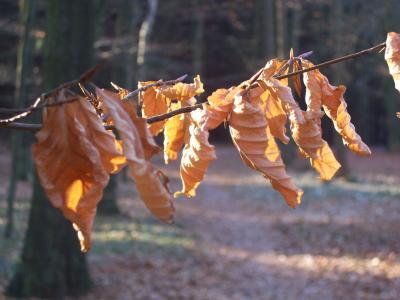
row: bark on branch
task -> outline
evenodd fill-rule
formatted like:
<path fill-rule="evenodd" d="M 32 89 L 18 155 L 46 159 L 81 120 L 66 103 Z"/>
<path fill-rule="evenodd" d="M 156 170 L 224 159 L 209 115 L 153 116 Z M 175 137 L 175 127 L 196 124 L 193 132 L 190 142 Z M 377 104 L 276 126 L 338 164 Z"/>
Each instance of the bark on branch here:
<path fill-rule="evenodd" d="M 78 79 L 65 83 L 54 89 L 42 95 L 38 99 L 28 110 L 19 115 L 13 117 L 11 121 L 4 122 L 4 120 L 0 120 L 0 127 L 19 130 L 36 131 L 41 128 L 41 124 L 31 124 L 14 122 L 15 120 L 26 116 L 38 108 L 43 106 L 47 106 L 50 104 L 42 104 L 39 106 L 40 102 L 61 90 L 61 89 L 70 87 L 80 83 L 86 83 L 94 74 L 98 70 L 98 66 L 87 71 Z M 354 53 L 327 61 L 313 66 L 314 67 L 307 68 L 290 73 L 281 75 L 286 70 L 290 63 L 290 58 L 288 61 L 273 77 L 280 80 L 317 69 L 370 54 L 379 53 L 386 48 L 386 43 L 381 43 L 373 47 Z M 195 105 L 181 108 L 167 113 L 146 119 L 149 124 L 161 121 L 182 113 L 187 113 L 203 107 L 204 102 Z M 130 100 L 139 93 L 151 87 L 166 85 L 171 85 L 183 81 L 188 75 L 184 75 L 174 80 L 164 81 L 160 80 L 154 83 L 142 87 L 128 94 L 123 100 Z M 252 88 L 257 85 L 256 81 L 261 74 L 263 69 L 260 69 L 251 79 L 247 88 Z M 307 52 L 295 58 L 295 59 L 308 57 L 313 52 Z M 9 110 L 0 109 L 0 112 L 11 111 Z M 51 105 L 66 104 L 64 103 L 55 103 Z"/>

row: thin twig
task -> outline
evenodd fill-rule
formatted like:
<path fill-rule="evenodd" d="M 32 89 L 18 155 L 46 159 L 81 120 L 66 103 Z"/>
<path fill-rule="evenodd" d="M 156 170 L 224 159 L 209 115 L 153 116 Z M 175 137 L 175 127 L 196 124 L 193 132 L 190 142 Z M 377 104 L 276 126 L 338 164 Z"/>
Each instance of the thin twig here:
<path fill-rule="evenodd" d="M 307 72 L 327 66 L 348 60 L 360 57 L 369 54 L 371 54 L 382 51 L 386 46 L 386 43 L 382 43 L 375 46 L 361 51 L 353 54 L 348 55 L 315 65 L 315 66 L 290 73 L 274 77 L 279 80 Z M 169 112 L 168 113 L 152 117 L 147 119 L 147 123 L 151 124 L 157 122 L 162 121 L 176 115 L 183 113 L 187 113 L 195 110 L 202 107 L 205 102 L 195 105 L 186 107 Z M 0 127 L 21 130 L 37 131 L 41 128 L 41 124 L 28 124 L 20 123 L 12 122 L 14 123 L 4 124 L 0 123 Z M 175 80 L 162 82 L 163 81 L 158 81 L 150 85 L 145 86 L 137 90 L 132 92 L 134 96 L 135 95 L 140 92 L 152 86 L 159 86 L 165 84 L 171 84 L 171 82 L 179 82 L 186 78 L 186 75 Z M 260 69 L 253 77 L 252 79 L 258 75 L 258 78 L 261 74 L 263 69 Z M 303 58 L 310 55 L 308 52 L 304 54 Z M 129 98 L 129 94 L 125 99 Z"/>
<path fill-rule="evenodd" d="M 172 111 L 165 114 L 154 116 L 146 119 L 146 122 L 149 124 L 155 123 L 172 117 L 179 114 L 186 113 L 193 111 L 197 109 L 202 109 L 204 103 L 200 103 L 192 106 L 183 107 L 183 108 Z M 36 132 L 42 128 L 42 124 L 34 124 L 14 122 L 13 123 L 5 124 L 0 124 L 0 127 L 8 128 L 11 129 Z M 114 129 L 114 126 L 106 125 L 108 126 L 105 126 L 107 130 Z"/>
<path fill-rule="evenodd" d="M 32 105 L 26 108 L 21 110 L 19 114 L 13 116 L 5 119 L 0 119 L 0 124 L 8 124 L 14 122 L 19 119 L 24 118 L 31 114 L 38 109 L 47 106 L 61 105 L 67 103 L 71 103 L 69 102 L 75 101 L 80 98 L 68 99 L 68 100 L 56 103 L 46 103 L 46 100 L 60 91 L 71 87 L 80 83 L 85 83 L 91 79 L 100 68 L 101 64 L 97 64 L 97 65 L 91 68 L 86 71 L 77 79 L 64 83 L 53 89 L 43 94 L 39 97 L 36 100 Z"/>
<path fill-rule="evenodd" d="M 380 44 L 375 46 L 368 49 L 363 50 L 359 52 L 331 60 L 312 66 L 314 67 L 307 68 L 290 73 L 282 75 L 275 77 L 275 78 L 280 80 L 283 79 L 307 72 L 334 64 L 342 62 L 348 60 L 360 57 L 365 55 L 374 53 L 379 52 L 386 47 L 386 43 L 382 43 Z"/>
<path fill-rule="evenodd" d="M 146 91 L 148 88 L 161 86 L 164 85 L 173 85 L 177 83 L 182 82 L 188 75 L 186 74 L 176 79 L 167 81 L 159 80 L 157 82 L 143 86 L 131 92 L 122 99 L 123 100 L 132 100 L 135 96 L 141 92 Z"/>
<path fill-rule="evenodd" d="M 308 51 L 296 57 L 292 57 L 284 63 L 272 77 L 277 78 L 289 68 L 292 63 L 294 59 L 303 59 L 308 57 L 312 55 L 314 51 Z M 246 91 L 259 85 L 256 82 L 263 72 L 264 68 L 263 66 L 252 78 L 251 78 L 249 83 L 245 90 Z"/>
<path fill-rule="evenodd" d="M 200 108 L 201 109 L 203 108 L 203 104 L 208 102 L 203 102 L 205 103 L 200 103 L 190 106 L 185 107 L 171 111 L 167 113 L 151 117 L 146 119 L 146 122 L 149 124 L 165 120 L 179 114 L 186 113 L 193 111 Z"/>

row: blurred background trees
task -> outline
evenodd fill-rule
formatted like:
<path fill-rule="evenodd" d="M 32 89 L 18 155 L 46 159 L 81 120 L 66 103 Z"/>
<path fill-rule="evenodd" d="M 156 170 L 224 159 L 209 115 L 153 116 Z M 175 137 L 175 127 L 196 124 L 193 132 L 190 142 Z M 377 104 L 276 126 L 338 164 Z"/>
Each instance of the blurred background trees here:
<path fill-rule="evenodd" d="M 322 0 L 285 1 L 281 0 L 191 0 L 185 1 L 93 0 L 87 1 L 3 0 L 0 6 L 0 75 L 1 107 L 13 107 L 26 106 L 41 92 L 76 77 L 96 61 L 105 61 L 104 67 L 95 80 L 100 86 L 109 87 L 110 80 L 129 89 L 134 89 L 137 81 L 175 78 L 186 73 L 190 75 L 200 74 L 209 93 L 217 88 L 232 86 L 247 78 L 272 57 L 288 58 L 290 47 L 294 48 L 296 55 L 313 49 L 312 62 L 318 62 L 366 48 L 384 41 L 388 31 L 400 31 L 400 1 Z M 9 291 L 14 295 L 38 295 L 44 284 L 53 287 L 44 294 L 61 296 L 85 290 L 90 285 L 84 257 L 80 254 L 73 230 L 49 204 L 34 176 L 22 176 L 30 173 L 29 162 L 26 158 L 31 139 L 3 129 L 0 133 L 1 142 L 12 150 L 13 156 L 8 202 L 9 214 L 6 236 L 12 236 L 12 206 L 17 180 L 33 180 L 34 189 L 30 221 L 20 265 Z M 322 70 L 337 84 L 345 84 L 348 88 L 346 95 L 351 115 L 359 133 L 368 144 L 383 147 L 391 151 L 400 149 L 400 127 L 394 113 L 400 110 L 400 103 L 383 58 L 376 55 L 348 62 Z M 107 189 L 100 210 L 105 213 L 118 212 L 115 197 L 117 181 L 114 177 Z M 331 129 L 323 124 L 328 142 L 335 145 L 340 157 L 341 142 L 335 141 Z M 214 140 L 228 142 L 223 127 L 213 133 Z M 42 267 L 54 275 L 47 278 L 36 276 Z M 52 258 L 63 265 L 51 264 Z M 77 278 L 83 278 L 78 285 Z"/>

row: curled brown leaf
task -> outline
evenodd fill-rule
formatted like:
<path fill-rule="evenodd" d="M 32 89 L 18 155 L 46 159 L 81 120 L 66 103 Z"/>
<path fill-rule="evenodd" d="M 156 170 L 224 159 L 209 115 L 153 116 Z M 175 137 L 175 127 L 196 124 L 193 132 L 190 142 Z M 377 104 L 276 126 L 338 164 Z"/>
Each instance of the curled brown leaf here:
<path fill-rule="evenodd" d="M 140 135 L 140 128 L 138 131 L 137 121 L 140 120 L 144 126 L 143 119 L 138 119 L 134 112 L 127 110 L 123 101 L 121 101 L 118 95 L 107 90 L 96 89 L 96 93 L 112 119 L 118 131 L 123 142 L 123 150 L 126 157 L 128 166 L 130 171 L 130 175 L 135 182 L 138 193 L 150 211 L 161 220 L 167 223 L 173 222 L 174 209 L 172 200 L 172 196 L 166 184 L 166 178 L 160 171 L 156 170 L 150 162 L 146 159 L 145 150 L 142 143 L 143 140 Z M 146 141 L 150 144 L 154 143 L 150 135 L 146 135 Z"/>
<path fill-rule="evenodd" d="M 49 107 L 45 115 L 42 129 L 36 134 L 37 142 L 33 147 L 33 156 L 41 183 L 52 204 L 57 208 L 61 209 L 66 218 L 73 222 L 74 227 L 78 232 L 82 252 L 90 250 L 91 231 L 96 211 L 96 207 L 102 196 L 103 188 L 107 185 L 109 178 L 109 173 L 114 173 L 120 170 L 125 164 L 126 160 L 122 153 L 120 146 L 111 132 L 105 130 L 102 122 L 89 102 L 83 99 L 60 106 Z M 57 101 L 65 100 L 65 95 L 62 90 L 58 95 Z"/>
<path fill-rule="evenodd" d="M 394 80 L 395 84 L 395 88 L 400 92 L 400 34 L 394 32 L 390 32 L 389 34 L 388 32 L 386 43 L 385 58 L 387 62 L 389 69 L 390 73 L 392 76 Z"/>
<path fill-rule="evenodd" d="M 314 70 L 304 75 L 305 83 L 309 78 L 313 80 L 313 86 L 310 85 L 308 92 L 313 92 L 312 94 L 306 95 L 307 103 L 311 110 L 314 111 L 320 110 L 321 103 L 326 114 L 332 121 L 336 130 L 341 136 L 344 144 L 353 152 L 359 155 L 364 156 L 372 154 L 369 148 L 362 140 L 361 137 L 357 134 L 354 126 L 351 122 L 351 117 L 347 110 L 347 104 L 344 98 L 344 94 L 346 90 L 346 87 L 342 85 L 337 87 L 330 84 L 328 79 L 318 70 Z M 311 62 L 304 60 L 303 64 L 308 67 L 313 66 Z"/>
<path fill-rule="evenodd" d="M 231 114 L 229 127 L 232 139 L 244 162 L 250 167 L 262 173 L 265 177 L 269 179 L 274 189 L 280 192 L 289 206 L 294 207 L 300 204 L 303 191 L 295 186 L 285 170 L 285 166 L 280 156 L 279 150 L 273 138 L 269 133 L 265 116 L 259 104 L 259 99 L 250 99 L 249 94 L 242 91 L 236 95 L 233 110 Z"/>

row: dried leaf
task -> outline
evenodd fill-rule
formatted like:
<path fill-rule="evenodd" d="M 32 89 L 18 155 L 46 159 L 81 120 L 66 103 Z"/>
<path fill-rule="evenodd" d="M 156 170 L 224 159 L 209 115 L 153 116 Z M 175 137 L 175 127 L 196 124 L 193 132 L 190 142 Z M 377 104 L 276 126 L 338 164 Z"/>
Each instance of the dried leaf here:
<path fill-rule="evenodd" d="M 194 79 L 194 83 L 190 84 L 188 84 L 180 82 L 175 84 L 176 85 L 165 87 L 160 87 L 160 92 L 165 96 L 171 100 L 176 100 L 184 102 L 204 92 L 203 85 L 203 84 L 200 79 L 200 75 L 197 75 Z"/>
<path fill-rule="evenodd" d="M 164 131 L 164 159 L 167 165 L 170 161 L 177 160 L 179 152 L 183 146 L 184 142 L 184 138 L 186 130 L 186 123 L 190 123 L 187 119 L 187 114 L 180 114 L 172 117 L 167 120 L 165 124 Z M 171 106 L 172 110 L 181 108 L 181 101 L 176 103 L 172 103 Z"/>
<path fill-rule="evenodd" d="M 321 121 L 320 119 L 323 114 L 322 112 L 318 113 L 311 113 L 311 111 L 304 112 L 306 122 L 302 124 L 291 123 L 291 127 L 293 139 L 299 148 L 301 153 L 306 157 L 310 158 L 311 166 L 319 173 L 321 180 L 330 180 L 336 173 L 341 166 L 339 162 L 336 159 L 331 149 L 327 143 L 322 137 Z"/>
<path fill-rule="evenodd" d="M 143 92 L 139 93 L 140 101 L 142 105 L 142 114 L 144 118 L 147 118 L 167 113 L 169 110 L 170 102 L 171 102 L 169 98 L 162 94 L 158 88 L 154 86 L 149 88 Z M 161 121 L 156 123 L 148 124 L 151 134 L 154 136 L 158 135 L 163 129 L 166 121 Z M 139 88 L 149 84 L 155 83 L 155 81 L 151 81 L 149 82 L 139 82 L 138 87 Z"/>
<path fill-rule="evenodd" d="M 303 192 L 294 185 L 291 179 L 286 173 L 284 164 L 272 136 L 268 137 L 268 130 L 266 118 L 259 104 L 259 100 L 249 98 L 248 93 L 241 92 L 235 97 L 233 110 L 231 114 L 229 128 L 234 143 L 245 163 L 252 168 L 262 173 L 265 177 L 269 179 L 274 189 L 281 193 L 288 205 L 292 207 L 296 207 L 300 203 Z"/>
<path fill-rule="evenodd" d="M 270 131 L 272 136 L 277 138 L 281 140 L 286 145 L 290 140 L 286 133 L 286 127 L 287 117 L 285 112 L 279 99 L 275 99 L 271 94 L 268 89 L 264 91 L 261 87 L 257 87 L 250 90 L 250 98 L 254 99 L 255 98 L 260 97 L 260 103 L 262 110 L 265 114 Z"/>
<path fill-rule="evenodd" d="M 188 84 L 179 82 L 172 86 L 154 86 L 149 88 L 145 91 L 140 93 L 140 100 L 142 104 L 142 113 L 143 117 L 147 118 L 167 113 L 172 109 L 171 103 L 175 101 L 180 101 L 184 103 L 188 101 L 197 95 L 204 92 L 203 85 L 198 75 L 194 79 L 194 83 Z M 167 121 L 163 119 L 163 121 L 156 122 L 148 125 L 152 134 L 157 135 L 163 130 Z M 139 88 L 149 84 L 155 83 L 155 80 L 150 82 L 139 82 Z"/>
<path fill-rule="evenodd" d="M 204 108 L 206 111 L 206 113 L 202 115 L 207 119 L 206 120 L 202 120 L 202 124 L 207 124 L 205 125 L 208 130 L 212 130 L 216 128 L 224 122 L 228 117 L 232 109 L 233 102 L 234 96 L 230 96 L 232 91 L 236 90 L 236 87 L 233 87 L 228 90 L 226 89 L 219 89 L 215 91 L 207 98 L 209 105 L 205 105 Z"/>
<path fill-rule="evenodd" d="M 257 82 L 262 89 L 269 92 L 274 100 L 279 102 L 286 114 L 291 119 L 295 120 L 297 124 L 301 124 L 305 122 L 302 112 L 297 103 L 294 99 L 290 88 L 286 86 L 288 82 L 277 80 L 272 77 L 276 72 L 281 62 L 274 59 L 266 64 L 264 73 Z M 283 139 L 282 140 L 286 139 L 282 136 L 276 136 Z M 277 103 L 274 107 L 279 106 Z M 276 111 L 280 111 L 279 109 Z"/>
<path fill-rule="evenodd" d="M 296 93 L 300 100 L 302 97 L 302 89 L 301 78 L 301 74 L 299 74 L 292 77 L 294 89 Z M 302 65 L 300 60 L 296 59 L 294 59 L 293 64 L 293 73 L 302 69 Z"/>
<path fill-rule="evenodd" d="M 207 170 L 208 166 L 211 161 L 216 159 L 215 149 L 208 141 L 209 134 L 208 131 L 214 129 L 224 122 L 232 108 L 232 103 L 225 97 L 229 91 L 221 89 L 216 91 L 208 98 L 210 104 L 203 104 L 203 110 L 199 109 L 191 113 L 191 124 L 189 128 L 190 134 L 190 140 L 185 146 L 181 160 L 180 175 L 182 182 L 182 190 L 174 195 L 176 197 L 183 194 L 189 197 L 194 197 L 197 188 L 203 179 Z"/>
<path fill-rule="evenodd" d="M 289 61 L 285 60 L 271 59 L 266 64 L 263 69 L 262 75 L 260 76 L 260 80 L 266 80 L 271 78 L 278 73 L 281 75 L 287 74 L 289 70 L 289 65 L 286 63 Z M 287 78 L 280 80 L 280 83 L 285 86 L 288 86 L 288 78 Z M 281 70 L 284 69 L 284 71 Z"/>
<path fill-rule="evenodd" d="M 306 89 L 306 96 L 307 112 L 304 112 L 306 122 L 303 124 L 298 124 L 292 122 L 291 127 L 293 138 L 295 142 L 298 146 L 301 153 L 306 157 L 310 158 L 310 161 L 313 168 L 317 170 L 322 180 L 330 180 L 336 173 L 341 166 L 339 162 L 336 159 L 331 149 L 327 143 L 322 137 L 321 120 L 323 113 L 321 110 L 322 102 L 322 95 L 319 80 L 318 71 L 311 71 L 304 74 L 303 79 Z"/>
<path fill-rule="evenodd" d="M 400 34 L 394 32 L 390 32 L 389 34 L 388 32 L 386 43 L 385 58 L 389 67 L 390 74 L 391 74 L 394 80 L 395 84 L 395 88 L 400 92 Z"/>
<path fill-rule="evenodd" d="M 174 196 L 185 195 L 188 197 L 194 197 L 196 194 L 196 190 L 203 179 L 210 162 L 216 159 L 215 149 L 208 141 L 209 133 L 204 127 L 200 127 L 193 122 L 189 127 L 190 137 L 189 143 L 185 145 L 182 156 L 180 168 L 180 173 L 182 184 L 182 191 L 174 193 Z M 202 113 L 202 110 L 197 110 L 191 113 L 193 119 L 200 118 L 196 116 Z"/>
<path fill-rule="evenodd" d="M 123 142 L 123 148 L 128 164 L 130 171 L 130 175 L 136 184 L 137 190 L 140 196 L 150 211 L 161 220 L 170 224 L 173 220 L 174 209 L 172 201 L 172 196 L 167 186 L 167 182 L 166 178 L 160 171 L 156 170 L 150 162 L 145 158 L 145 151 L 141 142 L 142 140 L 137 125 L 138 118 L 132 114 L 133 112 L 126 109 L 126 104 L 120 100 L 118 95 L 109 91 L 96 89 L 96 93 L 111 117 L 120 135 Z M 148 136 L 146 140 L 152 138 Z M 142 120 L 140 124 L 144 125 Z"/>
<path fill-rule="evenodd" d="M 306 82 L 311 75 L 315 79 L 314 87 L 312 87 L 313 95 L 306 96 L 308 108 L 312 111 L 318 110 L 321 104 L 327 116 L 333 121 L 336 131 L 341 135 L 343 142 L 350 150 L 359 155 L 370 155 L 371 152 L 368 146 L 362 141 L 360 136 L 356 133 L 354 125 L 351 122 L 351 118 L 347 110 L 347 105 L 343 97 L 346 90 L 345 86 L 338 86 L 338 87 L 330 85 L 328 80 L 319 70 L 315 70 L 304 76 Z M 303 65 L 309 67 L 314 65 L 311 62 L 304 60 Z"/>
<path fill-rule="evenodd" d="M 38 141 L 33 147 L 33 156 L 41 183 L 52 204 L 63 211 L 65 217 L 71 221 L 78 232 L 82 251 L 90 250 L 91 231 L 96 211 L 96 207 L 102 196 L 103 188 L 108 184 L 109 174 L 119 171 L 127 162 L 112 133 L 105 130 L 101 121 L 93 108 L 83 97 L 81 101 L 72 102 L 66 105 L 49 107 L 45 116 L 42 129 L 36 135 Z M 57 102 L 65 100 L 65 95 L 62 90 L 58 96 Z"/>
<path fill-rule="evenodd" d="M 117 90 L 118 94 L 119 94 L 120 98 L 121 99 L 125 98 L 129 93 L 129 91 L 128 90 L 123 88 L 112 82 L 110 83 L 112 87 L 116 90 Z"/>

